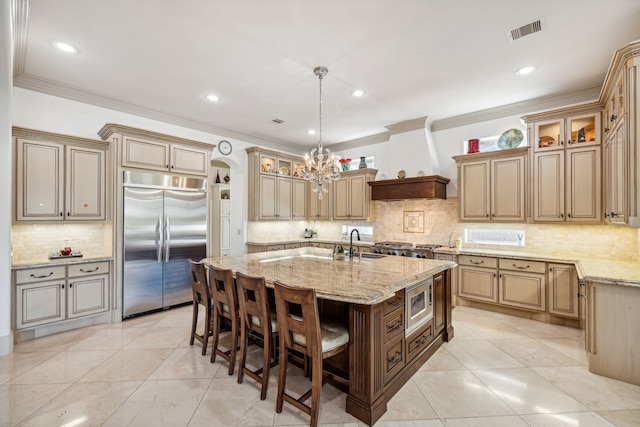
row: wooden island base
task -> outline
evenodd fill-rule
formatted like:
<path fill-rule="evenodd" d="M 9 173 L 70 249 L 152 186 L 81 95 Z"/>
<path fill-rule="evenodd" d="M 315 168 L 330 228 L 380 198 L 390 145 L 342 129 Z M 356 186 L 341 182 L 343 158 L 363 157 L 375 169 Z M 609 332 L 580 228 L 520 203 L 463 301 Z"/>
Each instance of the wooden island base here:
<path fill-rule="evenodd" d="M 372 425 L 387 411 L 387 403 L 436 351 L 443 343 L 451 340 L 454 335 L 451 319 L 451 293 L 450 270 L 446 270 L 434 276 L 434 310 L 432 318 L 405 338 L 405 315 L 404 290 L 398 292 L 395 297 L 376 305 L 350 305 L 349 310 L 350 339 L 349 354 L 349 393 L 346 400 L 346 411 L 368 425 Z"/>

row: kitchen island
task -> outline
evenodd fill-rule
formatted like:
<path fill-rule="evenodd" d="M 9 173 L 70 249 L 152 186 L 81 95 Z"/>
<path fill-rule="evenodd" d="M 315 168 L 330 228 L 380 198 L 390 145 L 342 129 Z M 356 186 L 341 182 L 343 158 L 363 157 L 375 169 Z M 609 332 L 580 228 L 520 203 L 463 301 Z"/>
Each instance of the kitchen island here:
<path fill-rule="evenodd" d="M 304 248 L 220 258 L 208 258 L 203 261 L 207 264 L 265 278 L 268 288 L 277 280 L 288 285 L 315 289 L 322 314 L 348 321 L 350 338 L 348 357 L 329 361 L 328 366 L 348 380 L 346 411 L 371 426 L 386 412 L 387 403 L 391 398 L 441 345 L 453 337 L 451 317 L 451 292 L 450 269 L 457 267 L 454 262 L 414 258 L 380 256 L 376 258 L 360 257 L 337 259 L 332 258 L 330 249 Z M 407 290 L 425 287 L 430 283 L 427 303 L 432 315 L 417 323 L 408 316 Z"/>

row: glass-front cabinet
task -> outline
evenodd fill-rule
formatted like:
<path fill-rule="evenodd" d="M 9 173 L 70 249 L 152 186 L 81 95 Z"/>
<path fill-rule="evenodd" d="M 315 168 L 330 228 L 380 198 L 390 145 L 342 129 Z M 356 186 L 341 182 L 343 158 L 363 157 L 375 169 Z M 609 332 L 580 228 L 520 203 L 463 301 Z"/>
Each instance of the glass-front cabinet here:
<path fill-rule="evenodd" d="M 533 130 L 535 151 L 545 151 L 559 149 L 567 149 L 580 146 L 596 145 L 600 145 L 600 113 L 595 112 L 586 114 L 559 118 L 534 123 Z"/>

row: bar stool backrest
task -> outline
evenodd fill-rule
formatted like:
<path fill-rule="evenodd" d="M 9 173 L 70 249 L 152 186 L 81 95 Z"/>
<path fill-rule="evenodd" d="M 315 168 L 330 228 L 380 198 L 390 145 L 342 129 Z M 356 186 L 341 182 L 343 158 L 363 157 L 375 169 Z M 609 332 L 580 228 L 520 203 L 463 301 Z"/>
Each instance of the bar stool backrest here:
<path fill-rule="evenodd" d="M 274 287 L 277 317 L 279 332 L 287 348 L 291 348 L 318 360 L 322 360 L 321 332 L 319 314 L 315 290 L 291 287 L 275 281 Z M 293 340 L 293 334 L 298 334 L 297 339 Z M 297 343 L 302 341 L 307 345 L 301 345 Z"/>
<path fill-rule="evenodd" d="M 271 333 L 272 328 L 269 304 L 266 286 L 264 277 L 255 277 L 236 272 L 236 281 L 239 304 L 240 314 L 244 325 L 248 328 L 263 335 Z"/>

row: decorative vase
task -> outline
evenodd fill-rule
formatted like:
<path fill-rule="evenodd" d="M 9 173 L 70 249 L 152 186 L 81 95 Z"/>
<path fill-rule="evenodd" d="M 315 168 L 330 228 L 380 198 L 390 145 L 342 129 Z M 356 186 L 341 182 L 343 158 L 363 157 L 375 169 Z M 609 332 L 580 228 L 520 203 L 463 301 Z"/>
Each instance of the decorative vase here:
<path fill-rule="evenodd" d="M 225 183 L 229 183 L 230 182 L 230 178 L 228 174 L 223 178 L 223 179 Z"/>
<path fill-rule="evenodd" d="M 342 166 L 342 170 L 345 171 L 345 172 L 350 170 L 350 164 L 348 163 L 343 163 Z"/>
<path fill-rule="evenodd" d="M 366 169 L 367 167 L 367 166 L 366 162 L 365 157 L 360 157 L 359 169 Z"/>

